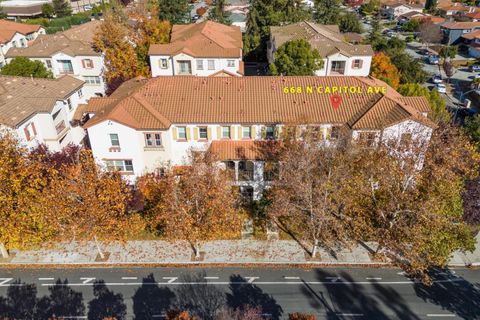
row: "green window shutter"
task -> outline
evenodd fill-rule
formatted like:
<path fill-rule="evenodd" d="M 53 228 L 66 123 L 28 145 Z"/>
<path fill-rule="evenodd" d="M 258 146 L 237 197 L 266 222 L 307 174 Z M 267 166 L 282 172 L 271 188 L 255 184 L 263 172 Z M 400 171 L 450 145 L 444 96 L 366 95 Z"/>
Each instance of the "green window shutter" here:
<path fill-rule="evenodd" d="M 326 140 L 329 140 L 331 135 L 332 129 L 333 128 L 329 127 L 324 130 L 326 130 L 326 134 L 325 137 L 326 135 Z"/>
<path fill-rule="evenodd" d="M 266 139 L 266 128 L 267 127 L 263 126 L 261 128 L 261 137 L 262 139 Z"/>
<path fill-rule="evenodd" d="M 207 127 L 207 139 L 210 141 L 212 139 L 212 135 L 211 128 L 209 127 Z"/>
<path fill-rule="evenodd" d="M 222 128 L 223 127 L 219 126 L 217 128 L 217 139 L 222 139 L 222 134 L 221 130 L 222 132 Z"/>
<path fill-rule="evenodd" d="M 256 126 L 252 126 L 251 129 L 251 137 L 252 139 L 256 139 Z"/>
<path fill-rule="evenodd" d="M 173 127 L 172 130 L 173 139 L 176 140 L 178 139 L 177 134 L 177 128 L 175 127 Z"/>
<path fill-rule="evenodd" d="M 241 126 L 239 126 L 237 132 L 238 130 L 238 134 L 237 139 L 241 139 L 243 138 L 242 133 L 243 135 L 242 129 L 243 131 L 243 127 Z"/>
<path fill-rule="evenodd" d="M 234 138 L 235 133 L 234 128 L 235 130 L 234 126 L 230 126 L 230 139 L 234 139 L 235 137 Z"/>
<path fill-rule="evenodd" d="M 191 139 L 191 131 L 190 133 L 191 128 L 187 127 L 186 128 L 186 139 L 189 140 Z"/>
<path fill-rule="evenodd" d="M 194 129 L 194 140 L 198 140 L 199 138 L 199 129 L 200 128 L 196 127 Z"/>

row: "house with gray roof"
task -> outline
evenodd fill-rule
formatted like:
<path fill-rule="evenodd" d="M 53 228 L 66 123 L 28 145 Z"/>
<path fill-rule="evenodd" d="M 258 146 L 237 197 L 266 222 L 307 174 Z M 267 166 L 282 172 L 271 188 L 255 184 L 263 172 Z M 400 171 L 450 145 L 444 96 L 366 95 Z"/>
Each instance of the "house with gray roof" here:
<path fill-rule="evenodd" d="M 319 76 L 336 76 L 340 75 L 347 76 L 369 76 L 372 57 L 374 53 L 372 47 L 368 45 L 353 44 L 348 42 L 344 34 L 340 33 L 339 29 L 337 25 L 321 25 L 311 22 L 303 21 L 303 22 L 282 26 L 272 26 L 270 39 L 267 46 L 267 57 L 270 63 L 275 62 L 275 54 L 280 46 L 289 41 L 294 40 L 303 39 L 310 43 L 313 49 L 317 49 L 324 61 L 322 69 L 317 70 L 315 74 Z"/>

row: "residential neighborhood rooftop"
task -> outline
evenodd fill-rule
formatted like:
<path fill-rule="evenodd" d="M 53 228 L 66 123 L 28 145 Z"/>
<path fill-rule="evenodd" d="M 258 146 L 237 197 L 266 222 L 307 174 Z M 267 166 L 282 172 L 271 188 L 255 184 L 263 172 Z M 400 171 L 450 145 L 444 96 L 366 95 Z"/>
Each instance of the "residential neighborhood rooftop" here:
<path fill-rule="evenodd" d="M 208 20 L 197 24 L 179 25 L 173 25 L 170 43 L 166 44 L 154 44 L 150 46 L 149 55 L 172 55 L 180 53 L 184 53 L 194 57 L 237 57 L 241 56 L 241 51 L 243 47 L 242 36 L 239 26 L 228 26 Z"/>
<path fill-rule="evenodd" d="M 92 98 L 81 112 L 97 114 L 85 124 L 86 128 L 106 120 L 112 120 L 136 129 L 167 129 L 173 123 L 288 123 L 297 122 L 346 124 L 352 128 L 360 129 L 373 128 L 380 129 L 393 124 L 410 119 L 434 126 L 422 113 L 430 111 L 427 100 L 423 97 L 404 97 L 380 80 L 368 77 L 344 77 L 340 76 L 322 77 L 311 76 L 303 77 L 253 77 L 232 78 L 214 77 L 202 78 L 185 76 L 183 77 L 161 77 L 145 80 L 134 79 L 127 82 L 108 98 Z M 363 93 L 339 93 L 342 101 L 337 111 L 330 102 L 331 94 L 317 93 L 316 88 L 339 87 L 360 87 Z M 284 87 L 313 87 L 313 93 L 291 94 L 284 93 Z M 386 86 L 387 90 L 385 94 L 377 93 L 367 93 L 368 88 Z"/>
<path fill-rule="evenodd" d="M 480 27 L 480 22 L 447 22 L 442 25 L 443 28 L 448 29 L 472 29 L 470 28 Z"/>
<path fill-rule="evenodd" d="M 345 37 L 339 30 L 338 25 L 322 25 L 306 21 L 283 26 L 271 26 L 271 36 L 275 41 L 277 47 L 279 47 L 283 44 L 288 41 L 299 39 L 303 39 L 309 42 L 313 48 L 317 49 L 322 57 L 339 52 L 346 55 L 367 56 L 373 55 L 373 48 L 369 45 L 355 45 L 345 42 Z"/>
<path fill-rule="evenodd" d="M 27 24 L 19 23 L 7 20 L 0 20 L 0 43 L 6 43 L 10 41 L 17 32 L 26 35 L 41 30 L 42 26 L 34 24 Z"/>
<path fill-rule="evenodd" d="M 19 125 L 34 114 L 38 113 L 51 112 L 57 100 L 62 100 L 70 96 L 72 92 L 82 86 L 84 82 L 71 76 L 66 76 L 56 79 L 47 79 L 23 77 L 5 76 L 0 76 L 0 124 L 6 125 L 12 127 Z"/>

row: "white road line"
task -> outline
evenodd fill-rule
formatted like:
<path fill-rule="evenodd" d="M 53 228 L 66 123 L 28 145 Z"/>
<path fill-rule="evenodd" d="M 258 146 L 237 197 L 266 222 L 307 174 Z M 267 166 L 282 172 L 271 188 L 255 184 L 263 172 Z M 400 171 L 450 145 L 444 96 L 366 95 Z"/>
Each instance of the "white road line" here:
<path fill-rule="evenodd" d="M 123 277 L 120 279 L 125 280 L 136 280 L 139 278 L 135 277 Z"/>
<path fill-rule="evenodd" d="M 13 278 L 0 278 L 0 286 L 6 285 L 8 286 L 10 285 L 7 285 L 7 282 L 11 282 L 9 281 L 13 280 Z"/>
<path fill-rule="evenodd" d="M 363 317 L 364 315 L 365 314 L 357 313 L 335 313 L 340 316 L 356 317 Z"/>
<path fill-rule="evenodd" d="M 207 276 L 203 278 L 206 280 L 215 280 L 219 279 L 219 277 L 213 276 Z"/>
<path fill-rule="evenodd" d="M 249 281 L 246 282 L 250 283 L 252 283 L 257 279 L 259 279 L 259 277 L 243 277 Z"/>
<path fill-rule="evenodd" d="M 170 284 L 174 282 L 179 278 L 177 277 L 163 277 L 163 279 L 168 280 L 170 280 L 166 283 Z"/>
<path fill-rule="evenodd" d="M 284 279 L 289 280 L 298 280 L 301 278 L 297 276 L 284 276 Z"/>
<path fill-rule="evenodd" d="M 54 278 L 38 278 L 39 281 L 47 281 L 56 280 Z"/>
<path fill-rule="evenodd" d="M 380 277 L 366 277 L 366 280 L 382 280 L 382 278 Z"/>
<path fill-rule="evenodd" d="M 342 279 L 339 277 L 326 277 L 325 279 L 329 280 L 333 282 L 336 282 Z"/>
<path fill-rule="evenodd" d="M 82 277 L 79 279 L 84 281 L 81 283 L 85 284 L 89 284 L 97 278 L 94 277 Z"/>
<path fill-rule="evenodd" d="M 425 316 L 430 317 L 456 317 L 456 315 L 452 314 L 428 314 Z"/>

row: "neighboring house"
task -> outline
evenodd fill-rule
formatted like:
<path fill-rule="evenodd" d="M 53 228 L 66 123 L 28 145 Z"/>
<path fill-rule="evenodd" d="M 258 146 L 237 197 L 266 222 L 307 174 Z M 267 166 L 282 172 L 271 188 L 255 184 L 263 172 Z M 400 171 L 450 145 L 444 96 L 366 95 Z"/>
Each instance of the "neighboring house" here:
<path fill-rule="evenodd" d="M 456 44 L 460 41 L 462 36 L 469 33 L 473 32 L 476 30 L 480 29 L 480 22 L 448 22 L 441 25 L 441 28 L 444 34 L 444 41 L 447 45 Z"/>
<path fill-rule="evenodd" d="M 475 11 L 477 12 L 472 12 L 465 14 L 465 16 L 471 19 L 472 19 L 473 22 L 477 22 L 480 21 L 480 11 Z"/>
<path fill-rule="evenodd" d="M 243 49 L 242 35 L 239 27 L 220 24 L 209 20 L 200 23 L 184 25 L 173 25 L 170 43 L 166 44 L 152 44 L 149 49 L 150 63 L 153 77 L 179 75 L 188 75 L 203 76 L 220 75 L 243 76 L 242 48 Z"/>
<path fill-rule="evenodd" d="M 133 79 L 124 83 L 109 97 L 90 99 L 88 105 L 80 106 L 75 118 L 85 124 L 94 156 L 109 170 L 118 170 L 133 182 L 140 175 L 158 170 L 168 163 L 175 166 L 185 165 L 189 150 L 199 151 L 212 150 L 222 162 L 235 173 L 236 184 L 242 187 L 244 192 L 252 194 L 258 200 L 272 173 L 266 171 L 265 163 L 269 158 L 263 148 L 268 141 L 278 140 L 285 124 L 296 124 L 305 129 L 305 123 L 316 128 L 326 146 L 335 144 L 341 128 L 346 128 L 355 142 L 361 140 L 370 147 L 386 141 L 398 143 L 405 139 L 429 139 L 434 125 L 427 117 L 430 107 L 425 97 L 404 97 L 383 82 L 369 77 L 259 77 L 253 76 L 224 78 L 214 77 L 159 77 L 151 79 Z M 332 86 L 355 88 L 360 88 L 363 93 L 339 93 L 342 101 L 337 111 L 330 103 L 331 94 L 316 92 Z M 284 89 L 301 87 L 305 91 L 300 94 L 287 94 Z M 386 93 L 367 93 L 368 88 L 386 87 Z M 307 86 L 312 86 L 312 93 L 307 93 Z"/>
<path fill-rule="evenodd" d="M 246 32 L 246 23 L 247 17 L 249 10 L 249 0 L 228 0 L 228 4 L 225 8 L 225 11 L 230 13 L 229 21 L 231 21 L 232 25 L 240 27 L 241 33 Z"/>
<path fill-rule="evenodd" d="M 319 76 L 341 75 L 350 76 L 369 76 L 373 51 L 371 45 L 355 45 L 345 41 L 345 36 L 339 30 L 338 25 L 321 25 L 314 23 L 305 21 L 299 23 L 282 26 L 272 26 L 270 39 L 267 45 L 267 56 L 269 63 L 275 62 L 275 54 L 280 46 L 285 43 L 292 40 L 303 39 L 310 43 L 313 49 L 317 49 L 324 61 L 323 68 L 314 73 Z"/>
<path fill-rule="evenodd" d="M 461 16 L 476 11 L 475 7 L 468 6 L 460 2 L 443 1 L 439 1 L 436 6 L 437 10 L 438 10 L 443 13 L 444 16 Z"/>
<path fill-rule="evenodd" d="M 480 58 L 480 30 L 476 30 L 476 31 L 462 35 L 462 39 L 463 45 L 467 46 L 469 56 L 476 58 Z"/>
<path fill-rule="evenodd" d="M 6 1 L 1 1 L 2 10 L 8 17 L 13 18 L 22 18 L 37 17 L 42 15 L 42 6 L 45 4 L 50 4 L 53 2 L 50 0 L 8 0 Z"/>
<path fill-rule="evenodd" d="M 86 102 L 83 92 L 84 82 L 68 75 L 57 79 L 44 79 L 24 77 L 0 76 L 0 131 L 6 130 L 14 133 L 22 144 L 28 147 L 34 147 L 40 144 L 44 144 L 54 151 L 60 150 L 70 143 L 80 144 L 85 136 L 84 130 L 80 127 L 71 127 L 71 121 L 78 105 Z"/>
<path fill-rule="evenodd" d="M 412 12 L 422 13 L 423 9 L 424 9 L 423 5 L 415 4 L 395 4 L 391 5 L 389 4 L 385 4 L 382 9 L 382 11 L 383 15 L 387 17 L 389 19 L 395 19 L 402 15 Z"/>
<path fill-rule="evenodd" d="M 5 63 L 5 55 L 7 51 L 11 48 L 18 47 L 27 47 L 31 41 L 35 40 L 39 35 L 46 33 L 44 28 L 39 25 L 24 24 L 6 20 L 0 20 L 0 68 L 2 68 Z"/>
<path fill-rule="evenodd" d="M 12 48 L 6 53 L 7 62 L 16 57 L 26 57 L 30 59 L 43 62 L 56 78 L 67 74 L 75 77 L 85 82 L 84 94 L 88 98 L 95 96 L 100 96 L 105 94 L 105 83 L 103 78 L 104 68 L 104 61 L 103 54 L 93 50 L 92 45 L 92 40 L 96 29 L 101 22 L 95 20 L 84 24 L 80 25 L 63 32 L 39 37 L 28 48 Z"/>
<path fill-rule="evenodd" d="M 426 14 L 419 16 L 418 15 L 411 18 L 411 20 L 416 20 L 420 22 L 421 23 L 429 23 L 438 24 L 443 23 L 445 22 L 445 18 L 439 16 L 435 16 Z"/>

